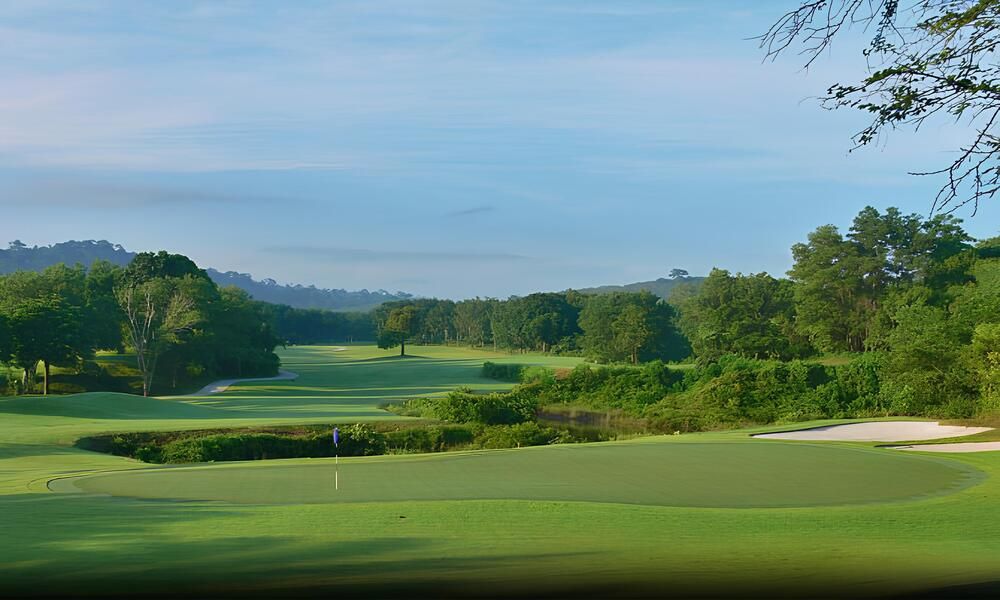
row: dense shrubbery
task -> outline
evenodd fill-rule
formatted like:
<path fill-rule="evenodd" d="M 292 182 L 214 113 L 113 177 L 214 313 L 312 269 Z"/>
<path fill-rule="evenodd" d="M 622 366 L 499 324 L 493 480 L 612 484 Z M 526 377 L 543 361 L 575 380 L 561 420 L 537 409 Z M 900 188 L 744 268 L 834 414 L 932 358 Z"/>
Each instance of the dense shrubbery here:
<path fill-rule="evenodd" d="M 511 392 L 503 393 L 477 394 L 468 388 L 460 388 L 440 398 L 416 398 L 394 405 L 387 406 L 389 410 L 405 416 L 416 416 L 457 423 L 475 423 L 485 425 L 499 425 L 520 423 L 533 420 L 538 407 L 537 400 L 529 386 L 520 386 Z"/>
<path fill-rule="evenodd" d="M 383 433 L 386 448 L 398 452 L 439 452 L 473 445 L 476 440 L 475 431 L 470 427 L 454 425 L 436 425 L 416 428 L 404 428 Z"/>
<path fill-rule="evenodd" d="M 485 377 L 505 381 L 517 383 L 521 381 L 522 374 L 525 369 L 525 365 L 517 364 L 504 364 L 487 361 L 483 363 L 482 374 Z"/>
<path fill-rule="evenodd" d="M 572 439 L 561 439 L 561 432 L 549 427 L 541 425 L 535 422 L 525 422 L 514 425 L 506 426 L 492 426 L 483 428 L 477 439 L 480 446 L 484 448 L 506 448 L 544 445 L 568 441 Z"/>
<path fill-rule="evenodd" d="M 581 431 L 543 426 L 531 421 L 512 425 L 484 425 L 479 423 L 398 425 L 377 425 L 359 424 L 342 426 L 339 449 L 332 444 L 331 426 L 311 426 L 288 429 L 276 428 L 260 431 L 232 431 L 220 430 L 202 431 L 129 433 L 90 437 L 79 440 L 76 446 L 89 450 L 130 457 L 153 463 L 185 463 L 314 457 L 361 456 L 484 448 L 505 448 L 608 439 L 606 434 L 595 430 Z"/>
<path fill-rule="evenodd" d="M 694 431 L 757 424 L 828 418 L 856 418 L 896 415 L 914 415 L 948 418 L 973 416 L 977 405 L 970 401 L 976 389 L 962 393 L 963 385 L 955 376 L 928 369 L 929 373 L 902 371 L 889 353 L 871 352 L 857 355 L 844 365 L 832 366 L 801 360 L 785 361 L 748 358 L 727 354 L 714 362 L 683 371 L 654 361 L 638 368 L 579 366 L 561 378 L 537 379 L 506 394 L 475 395 L 465 394 L 443 400 L 424 399 L 425 416 L 441 416 L 441 406 L 453 406 L 458 399 L 468 402 L 489 398 L 488 406 L 509 403 L 540 408 L 558 406 L 574 407 L 635 418 L 650 432 Z M 912 381 L 915 377 L 936 378 L 946 383 L 953 393 L 919 397 Z M 980 362 L 996 361 L 995 353 L 987 349 L 991 331 L 981 330 Z M 988 379 L 983 388 L 985 398 L 995 394 L 996 382 Z"/>
<path fill-rule="evenodd" d="M 573 404 L 600 409 L 620 409 L 629 414 L 639 414 L 646 407 L 660 401 L 668 392 L 680 390 L 679 386 L 683 380 L 683 371 L 670 368 L 658 361 L 637 368 L 627 367 L 595 367 L 581 364 L 563 377 L 539 381 L 533 386 L 522 391 L 536 394 L 539 404 Z"/>

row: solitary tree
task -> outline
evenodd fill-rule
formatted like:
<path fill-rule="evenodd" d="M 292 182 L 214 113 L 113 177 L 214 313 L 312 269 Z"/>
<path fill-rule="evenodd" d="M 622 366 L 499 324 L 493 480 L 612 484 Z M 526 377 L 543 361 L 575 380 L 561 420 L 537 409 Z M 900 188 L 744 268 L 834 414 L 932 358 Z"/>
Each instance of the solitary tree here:
<path fill-rule="evenodd" d="M 856 148 L 880 139 L 881 135 L 902 126 L 918 129 L 928 118 L 936 116 L 966 120 L 972 131 L 967 142 L 961 146 L 951 164 L 943 168 L 913 173 L 919 175 L 942 175 L 945 179 L 931 209 L 951 211 L 971 202 L 974 211 L 981 199 L 993 197 L 1000 189 L 1000 76 L 1000 66 L 995 53 L 1000 41 L 1000 0 L 920 0 L 903 4 L 896 0 L 802 0 L 799 7 L 783 15 L 759 39 L 767 57 L 773 58 L 799 44 L 807 67 L 849 28 L 862 28 L 873 35 L 864 55 L 866 73 L 858 82 L 833 84 L 823 98 L 824 106 L 833 109 L 845 107 L 861 110 L 872 117 L 871 123 L 853 136 Z"/>
<path fill-rule="evenodd" d="M 404 306 L 391 310 L 379 334 L 378 344 L 380 348 L 388 349 L 400 345 L 400 356 L 405 356 L 405 346 L 406 340 L 414 335 L 417 329 L 416 309 L 412 306 Z"/>

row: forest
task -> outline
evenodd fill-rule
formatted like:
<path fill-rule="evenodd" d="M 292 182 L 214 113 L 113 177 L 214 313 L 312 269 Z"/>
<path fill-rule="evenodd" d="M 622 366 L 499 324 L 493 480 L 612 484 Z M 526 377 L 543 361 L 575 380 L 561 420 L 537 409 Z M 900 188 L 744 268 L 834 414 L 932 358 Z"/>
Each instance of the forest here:
<path fill-rule="evenodd" d="M 591 295 L 573 292 L 535 294 L 507 300 L 424 300 L 383 304 L 372 312 L 381 347 L 405 347 L 405 343 L 459 343 L 512 350 L 580 354 L 600 363 L 693 362 L 697 368 L 682 379 L 672 377 L 638 402 L 627 400 L 643 387 L 629 370 L 612 370 L 579 380 L 592 382 L 612 378 L 584 404 L 604 409 L 623 404 L 636 415 L 671 391 L 686 390 L 690 403 L 660 406 L 672 422 L 701 418 L 696 413 L 719 409 L 718 420 L 762 422 L 780 419 L 911 414 L 963 417 L 1000 408 L 1000 237 L 976 241 L 965 232 L 959 219 L 944 213 L 928 218 L 890 208 L 883 212 L 868 206 L 858 214 L 845 234 L 832 224 L 819 227 L 791 249 L 794 262 L 785 279 L 765 273 L 741 274 L 715 268 L 704 281 L 676 286 L 666 302 L 644 292 Z M 582 387 L 559 398 L 565 403 L 587 397 Z"/>
<path fill-rule="evenodd" d="M 645 363 L 689 363 L 695 370 L 658 388 L 708 391 L 707 382 L 731 404 L 752 390 L 769 404 L 768 419 L 794 415 L 915 414 L 967 416 L 1000 406 L 1000 237 L 976 241 L 963 230 L 960 220 L 946 214 L 927 218 L 866 207 L 844 233 L 831 224 L 819 227 L 791 249 L 794 262 L 786 277 L 714 269 L 706 278 L 679 276 L 667 300 L 646 291 L 593 294 L 573 291 L 538 293 L 505 299 L 477 298 L 458 301 L 423 298 L 387 302 L 366 313 L 302 309 L 259 301 L 234 286 L 221 288 L 187 257 L 164 252 L 138 254 L 125 268 L 100 260 L 88 267 L 58 264 L 39 271 L 19 271 L 0 277 L 0 353 L 8 366 L 8 392 L 47 392 L 51 365 L 86 372 L 98 351 L 129 351 L 135 358 L 144 394 L 214 377 L 274 374 L 277 368 L 276 345 L 371 341 L 405 354 L 407 344 L 442 344 L 583 356 L 594 363 L 634 365 Z M 629 405 L 636 415 L 654 400 L 630 401 L 637 386 L 630 371 L 610 369 L 602 377 L 623 378 L 611 385 L 616 399 L 590 402 L 593 406 Z"/>
<path fill-rule="evenodd" d="M 273 375 L 280 363 L 273 351 L 279 341 L 263 306 L 235 287 L 220 288 L 187 257 L 163 252 L 138 254 L 124 269 L 106 261 L 96 261 L 88 268 L 58 264 L 39 271 L 22 270 L 0 277 L 0 354 L 9 366 L 6 386 L 11 393 L 49 393 L 51 368 L 56 365 L 91 377 L 89 387 L 99 388 L 113 379 L 93 361 L 97 351 L 132 351 L 144 395 L 176 389 L 180 383 L 222 376 Z M 41 385 L 36 381 L 40 365 L 42 373 Z"/>
<path fill-rule="evenodd" d="M 366 311 L 385 301 L 404 299 L 412 296 L 404 292 L 391 293 L 384 290 L 362 290 L 328 289 L 298 284 L 282 284 L 270 278 L 257 280 L 245 273 L 206 268 L 205 272 L 220 288 L 234 286 L 248 292 L 255 300 L 276 304 L 285 304 L 296 308 L 347 311 Z M 103 240 L 66 241 L 46 246 L 29 246 L 18 239 L 8 243 L 8 248 L 0 250 L 0 274 L 7 274 L 22 270 L 39 270 L 62 263 L 68 265 L 80 264 L 87 266 L 97 261 L 105 261 L 121 267 L 127 266 L 137 255 L 120 245 Z"/>

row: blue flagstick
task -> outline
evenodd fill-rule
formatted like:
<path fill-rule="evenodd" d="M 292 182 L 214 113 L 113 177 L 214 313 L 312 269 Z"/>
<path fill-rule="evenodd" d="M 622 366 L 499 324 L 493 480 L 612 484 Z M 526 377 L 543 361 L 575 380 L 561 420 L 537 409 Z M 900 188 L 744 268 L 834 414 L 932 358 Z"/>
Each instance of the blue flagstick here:
<path fill-rule="evenodd" d="M 339 490 L 339 429 L 335 427 L 333 430 L 333 440 L 335 447 L 335 490 Z"/>

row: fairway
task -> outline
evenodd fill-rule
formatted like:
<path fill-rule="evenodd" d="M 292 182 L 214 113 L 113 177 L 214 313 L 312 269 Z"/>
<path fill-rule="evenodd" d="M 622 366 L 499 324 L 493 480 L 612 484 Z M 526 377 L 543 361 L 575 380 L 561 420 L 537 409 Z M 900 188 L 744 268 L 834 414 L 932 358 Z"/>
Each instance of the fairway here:
<path fill-rule="evenodd" d="M 1000 453 L 937 456 L 875 448 L 869 443 L 752 440 L 746 431 L 650 437 L 618 442 L 427 455 L 404 455 L 340 459 L 340 491 L 333 491 L 333 461 L 320 458 L 160 467 L 72 447 L 81 436 L 128 431 L 162 431 L 304 423 L 349 423 L 400 418 L 378 408 L 391 400 L 442 394 L 461 385 L 488 392 L 513 385 L 481 377 L 483 360 L 572 367 L 579 359 L 423 346 L 408 348 L 415 356 L 400 359 L 370 345 L 355 345 L 340 353 L 326 346 L 282 349 L 283 368 L 300 375 L 296 380 L 248 382 L 207 397 L 150 398 L 110 393 L 0 399 L 0 510 L 6 516 L 0 551 L 0 596 L 33 593 L 80 595 L 195 593 L 211 597 L 221 577 L 248 598 L 298 586 L 328 592 L 346 587 L 379 594 L 396 586 L 429 585 L 427 596 L 448 596 L 492 582 L 497 591 L 534 597 L 550 590 L 597 590 L 610 583 L 631 582 L 640 590 L 691 592 L 721 587 L 795 590 L 803 595 L 832 590 L 855 597 L 993 580 L 1000 569 L 1000 522 L 996 521 Z"/>
<path fill-rule="evenodd" d="M 978 473 L 959 464 L 877 450 L 763 442 L 681 443 L 665 441 L 650 443 L 613 443 L 438 455 L 357 458 L 340 462 L 340 490 L 333 489 L 334 465 L 331 459 L 148 469 L 58 480 L 49 485 L 55 491 L 81 491 L 139 498 L 280 504 L 305 503 L 507 499 L 602 502 L 672 506 L 732 508 L 817 506 L 904 500 L 956 490 L 979 480 Z"/>

